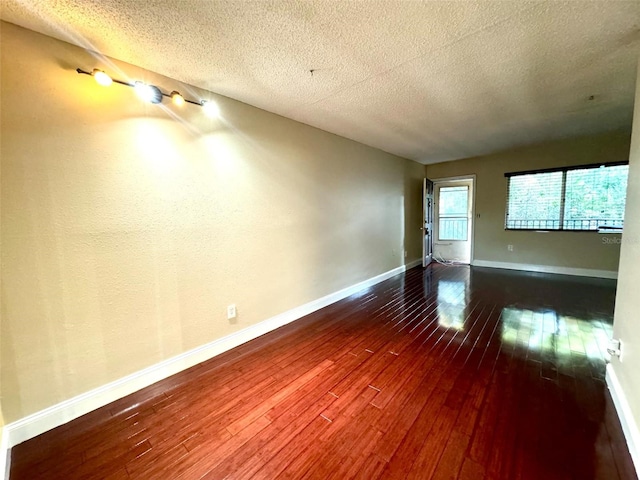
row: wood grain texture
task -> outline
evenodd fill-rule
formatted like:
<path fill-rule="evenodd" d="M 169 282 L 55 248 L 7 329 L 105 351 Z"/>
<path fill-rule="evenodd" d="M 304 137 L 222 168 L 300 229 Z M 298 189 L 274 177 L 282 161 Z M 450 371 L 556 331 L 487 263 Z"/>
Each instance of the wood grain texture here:
<path fill-rule="evenodd" d="M 585 479 L 628 480 L 636 478 L 615 411 L 604 382 L 607 341 L 611 334 L 616 282 L 458 266 L 434 265 L 426 269 L 416 268 L 375 286 L 13 448 L 11 479 L 195 479 L 250 478 L 339 479 Z"/>

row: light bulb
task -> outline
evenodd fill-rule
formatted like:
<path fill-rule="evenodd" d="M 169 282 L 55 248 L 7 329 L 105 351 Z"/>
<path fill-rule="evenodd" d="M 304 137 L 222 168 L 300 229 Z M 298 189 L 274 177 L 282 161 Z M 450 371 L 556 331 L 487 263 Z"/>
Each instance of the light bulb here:
<path fill-rule="evenodd" d="M 181 106 L 184 105 L 185 101 L 183 96 L 178 92 L 174 90 L 171 94 L 171 98 L 173 103 L 177 106 Z"/>
<path fill-rule="evenodd" d="M 103 71 L 98 69 L 94 69 L 92 73 L 92 75 L 95 79 L 97 83 L 103 86 L 109 86 L 112 84 L 112 80 L 110 76 Z"/>
<path fill-rule="evenodd" d="M 158 88 L 152 85 L 149 85 L 139 81 L 135 82 L 135 88 L 136 92 L 140 98 L 151 103 L 160 103 L 162 100 L 162 94 Z"/>
<path fill-rule="evenodd" d="M 203 108 L 206 115 L 213 118 L 214 117 L 218 117 L 220 113 L 219 106 L 215 103 L 216 102 L 203 100 L 204 101 L 201 101 L 202 108 Z"/>

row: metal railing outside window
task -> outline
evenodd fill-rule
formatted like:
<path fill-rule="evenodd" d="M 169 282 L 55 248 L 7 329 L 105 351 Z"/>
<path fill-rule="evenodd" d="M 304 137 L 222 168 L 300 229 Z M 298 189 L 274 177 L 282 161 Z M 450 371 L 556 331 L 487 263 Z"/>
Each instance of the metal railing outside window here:
<path fill-rule="evenodd" d="M 628 173 L 628 163 L 583 166 L 505 174 L 508 180 L 508 189 L 505 228 L 516 230 L 547 230 L 596 231 L 602 228 L 611 229 L 622 229 L 624 221 L 624 214 Z"/>

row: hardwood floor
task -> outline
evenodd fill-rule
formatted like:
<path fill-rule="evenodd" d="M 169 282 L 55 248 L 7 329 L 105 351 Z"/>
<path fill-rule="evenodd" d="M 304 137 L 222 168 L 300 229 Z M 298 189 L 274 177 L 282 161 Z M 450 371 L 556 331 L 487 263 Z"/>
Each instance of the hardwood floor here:
<path fill-rule="evenodd" d="M 402 479 L 632 479 L 637 478 L 604 379 L 606 347 L 611 330 L 616 282 L 478 268 L 435 265 L 427 269 L 416 268 L 286 326 L 13 448 L 11 479 L 221 479 L 225 478 Z"/>

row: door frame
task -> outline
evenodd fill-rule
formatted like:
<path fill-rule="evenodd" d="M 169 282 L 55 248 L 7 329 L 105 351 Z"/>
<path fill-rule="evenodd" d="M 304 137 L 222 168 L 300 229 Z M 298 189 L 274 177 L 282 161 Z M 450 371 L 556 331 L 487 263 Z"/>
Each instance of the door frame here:
<path fill-rule="evenodd" d="M 476 174 L 471 174 L 467 175 L 463 175 L 447 177 L 434 178 L 430 179 L 434 185 L 434 201 L 435 199 L 435 190 L 436 184 L 460 181 L 472 181 L 471 210 L 471 224 L 470 247 L 470 260 L 469 265 L 473 265 L 474 258 L 475 236 L 475 228 L 476 220 L 480 217 L 476 213 L 476 186 L 477 188 Z M 434 221 L 435 221 L 437 214 L 436 208 L 434 211 Z M 436 240 L 434 237 L 434 243 Z"/>
<path fill-rule="evenodd" d="M 422 235 L 422 267 L 425 268 L 433 262 L 433 229 L 434 207 L 434 182 L 425 176 L 423 180 L 422 191 L 422 202 L 423 206 L 422 219 L 422 225 L 421 229 Z"/>

